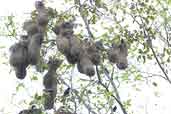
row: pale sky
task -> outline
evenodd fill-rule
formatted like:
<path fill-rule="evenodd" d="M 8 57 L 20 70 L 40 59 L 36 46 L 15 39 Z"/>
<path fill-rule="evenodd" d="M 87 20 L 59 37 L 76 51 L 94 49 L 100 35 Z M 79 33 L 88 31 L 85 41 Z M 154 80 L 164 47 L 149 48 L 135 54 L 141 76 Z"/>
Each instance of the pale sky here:
<path fill-rule="evenodd" d="M 131 97 L 133 102 L 132 103 L 132 109 L 137 112 L 133 114 L 170 114 L 171 112 L 171 107 L 170 109 L 171 103 L 170 97 L 171 95 L 171 85 L 168 84 L 165 80 L 158 78 L 153 78 L 154 81 L 158 83 L 158 87 L 154 87 L 151 83 L 147 84 L 144 82 L 139 82 L 137 83 L 139 88 L 141 88 L 141 91 L 136 91 L 132 89 L 131 85 L 135 84 L 134 83 L 130 84 L 130 88 L 124 85 L 125 84 L 121 85 L 121 91 L 120 89 L 121 98 L 127 98 L 127 96 Z M 2 63 L 8 63 L 8 61 L 8 60 L 4 58 L 4 53 L 8 58 L 8 52 L 7 54 L 9 47 L 16 41 L 10 41 L 9 43 L 9 39 L 5 39 L 5 37 L 1 36 L 0 37 L 0 47 L 5 45 L 5 48 L 0 49 L 0 54 L 1 52 L 0 59 L 0 74 L 1 72 L 0 79 L 0 88 L 1 92 L 0 99 L 0 110 L 4 108 L 5 112 L 9 112 L 9 114 L 16 114 L 23 108 L 27 107 L 21 102 L 25 99 L 29 98 L 29 92 L 34 92 L 32 93 L 39 91 L 41 92 L 42 88 L 42 78 L 40 77 L 38 81 L 32 82 L 32 85 L 27 85 L 25 84 L 30 83 L 29 77 L 28 79 L 27 76 L 23 83 L 26 85 L 27 90 L 24 89 L 19 91 L 18 95 L 14 95 L 15 100 L 13 101 L 12 102 L 13 96 L 13 94 L 17 94 L 15 92 L 16 87 L 19 81 L 16 78 L 13 71 L 10 74 L 11 67 Z M 0 9 L 0 16 L 6 16 L 12 14 L 17 14 L 18 16 L 22 16 L 24 12 L 25 14 L 28 13 L 33 9 L 34 9 L 34 1 L 36 0 L 1 0 Z M 144 71 L 158 73 L 155 71 L 161 71 L 159 70 L 157 65 L 152 67 L 149 61 L 148 66 L 144 68 L 143 67 Z M 157 97 L 153 94 L 158 91 L 158 97 Z M 59 0 L 56 3 L 56 5 L 59 4 Z M 61 9 L 62 6 L 57 7 Z M 21 107 L 19 103 L 23 104 L 21 105 Z"/>

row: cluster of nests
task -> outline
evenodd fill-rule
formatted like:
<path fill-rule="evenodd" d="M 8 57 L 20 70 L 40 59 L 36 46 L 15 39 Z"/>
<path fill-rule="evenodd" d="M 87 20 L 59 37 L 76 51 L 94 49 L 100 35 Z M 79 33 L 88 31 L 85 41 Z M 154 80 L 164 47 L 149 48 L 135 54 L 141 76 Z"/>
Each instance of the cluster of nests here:
<path fill-rule="evenodd" d="M 73 33 L 73 23 L 69 22 L 65 22 L 57 25 L 53 28 L 54 33 L 57 35 L 56 42 L 58 50 L 66 57 L 67 61 L 71 64 L 77 64 L 77 68 L 79 72 L 89 76 L 94 76 L 95 72 L 94 66 L 99 65 L 101 61 L 101 53 L 104 49 L 104 47 L 102 43 L 98 41 L 96 42 L 85 40 L 81 40 L 76 37 Z M 58 67 L 62 64 L 62 60 L 57 59 L 53 59 L 49 61 L 49 67 L 48 71 L 44 77 L 43 82 L 44 88 L 45 86 L 44 93 L 45 97 L 44 102 L 44 109 L 52 109 L 54 105 L 55 98 L 57 93 L 57 82 L 56 78 L 57 78 L 55 74 Z M 127 58 L 128 52 L 126 43 L 125 43 L 123 39 L 119 44 L 113 44 L 111 48 L 109 48 L 107 52 L 109 61 L 116 64 L 117 67 L 122 70 L 127 68 L 128 67 Z"/>
<path fill-rule="evenodd" d="M 23 35 L 21 36 L 21 40 L 17 43 L 11 46 L 10 49 L 11 54 L 10 57 L 10 65 L 14 67 L 16 74 L 16 76 L 20 79 L 24 79 L 26 75 L 26 69 L 29 64 L 34 65 L 35 65 L 39 62 L 40 56 L 40 52 L 41 46 L 45 32 L 45 29 L 48 23 L 48 11 L 47 9 L 41 1 L 37 1 L 36 3 L 35 1 L 35 6 L 37 13 L 35 20 L 28 20 L 24 22 L 23 28 L 27 33 L 27 35 Z M 56 42 L 58 50 L 63 54 L 64 54 L 67 60 L 70 64 L 77 64 L 77 67 L 79 72 L 89 76 L 93 76 L 95 73 L 94 65 L 99 65 L 101 61 L 101 53 L 103 46 L 104 45 L 100 42 L 94 42 L 91 40 L 82 40 L 76 37 L 73 32 L 73 28 L 74 24 L 71 22 L 64 22 L 57 25 L 53 28 L 54 33 L 57 35 Z M 127 68 L 128 65 L 127 60 L 127 48 L 126 44 L 123 39 L 119 44 L 113 44 L 111 48 L 108 49 L 108 57 L 111 63 L 116 63 L 116 65 L 119 69 L 123 69 Z"/>
<path fill-rule="evenodd" d="M 55 26 L 53 30 L 57 36 L 56 41 L 57 47 L 60 52 L 65 55 L 65 56 L 67 60 L 70 64 L 77 64 L 78 71 L 81 73 L 85 74 L 89 76 L 93 76 L 95 73 L 93 65 L 97 65 L 100 64 L 100 55 L 99 50 L 96 46 L 95 43 L 87 41 L 86 40 L 82 41 L 76 37 L 73 33 L 73 24 L 70 22 L 65 22 L 60 24 L 56 26 Z"/>
<path fill-rule="evenodd" d="M 29 20 L 25 21 L 23 25 L 23 29 L 27 32 L 27 35 L 22 35 L 20 41 L 16 43 L 10 47 L 10 57 L 9 61 L 11 66 L 13 66 L 16 74 L 17 78 L 22 79 L 24 79 L 26 75 L 26 68 L 30 65 L 35 65 L 39 62 L 40 58 L 40 54 L 41 46 L 45 34 L 45 30 L 49 20 L 48 17 L 48 11 L 47 9 L 41 1 L 37 1 L 36 3 L 35 1 L 35 6 L 37 14 L 35 18 L 35 20 Z M 95 71 L 94 66 L 100 65 L 101 61 L 101 53 L 105 50 L 102 43 L 100 41 L 94 42 L 91 40 L 82 40 L 76 37 L 73 30 L 74 24 L 71 22 L 62 22 L 64 23 L 60 23 L 53 28 L 54 33 L 57 35 L 56 42 L 58 50 L 66 57 L 67 61 L 71 64 L 77 64 L 77 68 L 79 72 L 89 76 L 91 77 L 91 76 L 95 75 Z M 44 109 L 51 109 L 54 107 L 54 103 L 57 92 L 57 82 L 56 71 L 58 67 L 62 64 L 62 60 L 56 59 L 50 59 L 48 64 L 49 66 L 48 72 L 45 75 L 43 80 L 45 100 L 44 101 Z M 128 54 L 127 49 L 128 51 L 127 46 L 124 40 L 123 39 L 117 44 L 113 44 L 107 51 L 109 61 L 115 64 L 120 69 L 125 69 L 128 67 L 127 56 Z M 31 108 L 31 109 L 24 111 L 29 113 L 25 113 L 21 111 L 22 112 L 18 114 L 32 114 L 33 109 L 34 110 L 38 111 L 37 109 Z M 60 113 L 55 113 L 58 114 L 63 114 L 62 112 Z"/>
<path fill-rule="evenodd" d="M 85 74 L 89 76 L 93 76 L 95 73 L 94 65 L 99 65 L 101 61 L 101 52 L 103 49 L 104 48 L 102 43 L 99 41 L 95 42 L 86 40 L 83 40 L 83 41 L 77 38 L 73 33 L 73 23 L 69 22 L 65 22 L 60 24 L 59 24 L 53 28 L 53 30 L 57 36 L 56 41 L 57 47 L 60 52 L 65 55 L 65 56 L 67 60 L 70 64 L 77 64 L 77 68 L 79 72 Z M 127 48 L 126 44 L 122 38 L 120 44 L 113 44 L 111 48 L 108 51 L 108 58 L 112 63 L 116 63 L 116 66 L 120 69 L 126 69 L 128 65 L 127 60 L 127 54 L 128 56 Z"/>
<path fill-rule="evenodd" d="M 36 3 L 35 1 L 35 6 L 37 13 L 35 20 L 29 20 L 25 21 L 23 25 L 23 29 L 27 32 L 27 35 L 21 35 L 21 38 L 19 42 L 17 43 L 16 43 L 10 47 L 10 57 L 9 62 L 10 60 L 10 65 L 13 66 L 16 74 L 17 78 L 22 79 L 24 79 L 26 75 L 26 69 L 29 64 L 34 65 L 35 65 L 39 62 L 41 45 L 43 40 L 45 29 L 45 28 L 48 23 L 48 14 L 47 10 L 42 2 L 38 1 Z"/>

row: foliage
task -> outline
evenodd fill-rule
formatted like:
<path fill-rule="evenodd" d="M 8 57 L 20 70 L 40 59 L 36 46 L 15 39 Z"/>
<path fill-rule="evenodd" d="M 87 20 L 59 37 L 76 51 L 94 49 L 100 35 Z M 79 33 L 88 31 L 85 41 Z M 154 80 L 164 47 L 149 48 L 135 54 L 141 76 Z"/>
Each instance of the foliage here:
<path fill-rule="evenodd" d="M 112 109 L 116 104 L 119 108 L 116 112 L 127 114 L 132 112 L 131 108 L 132 102 L 131 98 L 122 99 L 123 94 L 120 94 L 120 90 L 123 86 L 121 85 L 128 85 L 131 83 L 145 81 L 157 76 L 162 79 L 171 84 L 171 80 L 168 75 L 169 75 L 171 66 L 170 62 L 171 60 L 171 41 L 170 37 L 171 33 L 171 24 L 170 6 L 165 1 L 155 0 L 89 0 L 81 1 L 79 0 L 63 0 L 64 5 L 68 6 L 69 8 L 60 9 L 48 7 L 49 15 L 50 20 L 48 24 L 46 37 L 42 44 L 41 55 L 41 61 L 36 67 L 36 71 L 43 75 L 47 70 L 47 66 L 46 62 L 49 57 L 58 57 L 64 61 L 57 71 L 57 78 L 58 82 L 57 89 L 56 104 L 67 107 L 71 111 L 78 113 L 84 113 L 83 110 L 87 109 L 87 111 L 94 114 L 103 113 L 107 114 L 112 113 Z M 102 41 L 106 49 L 110 48 L 113 42 L 118 43 L 122 38 L 127 42 L 129 49 L 128 62 L 129 60 L 129 67 L 124 71 L 116 69 L 118 68 L 108 61 L 106 50 L 102 53 L 103 59 L 100 65 L 99 65 L 95 76 L 90 78 L 82 74 L 78 73 L 75 69 L 76 65 L 72 65 L 68 64 L 63 55 L 56 49 L 55 36 L 51 29 L 57 24 L 68 20 L 74 20 L 76 24 L 75 33 L 81 40 L 87 38 L 96 41 Z M 6 27 L 0 29 L 1 33 L 11 38 L 11 37 L 17 40 L 22 27 L 18 27 L 14 15 L 4 18 L 3 25 Z M 36 104 L 42 108 L 43 106 L 43 95 L 38 95 L 41 93 L 36 93 L 28 105 Z M 143 67 L 150 62 L 154 65 L 157 63 L 162 73 L 150 71 L 143 71 Z M 65 97 L 64 98 L 63 93 L 68 86 L 72 88 L 70 95 Z M 25 87 L 23 84 L 19 84 L 15 90 L 19 92 L 21 87 Z M 33 75 L 30 79 L 34 81 L 38 80 L 37 76 Z M 31 18 L 35 19 L 35 10 L 31 14 Z M 159 85 L 155 82 L 151 83 L 156 87 Z M 152 45 L 148 44 L 148 40 L 152 41 Z M 144 88 L 137 88 L 138 91 Z M 170 0 L 167 1 L 170 5 Z M 47 4 L 51 2 L 48 0 Z"/>

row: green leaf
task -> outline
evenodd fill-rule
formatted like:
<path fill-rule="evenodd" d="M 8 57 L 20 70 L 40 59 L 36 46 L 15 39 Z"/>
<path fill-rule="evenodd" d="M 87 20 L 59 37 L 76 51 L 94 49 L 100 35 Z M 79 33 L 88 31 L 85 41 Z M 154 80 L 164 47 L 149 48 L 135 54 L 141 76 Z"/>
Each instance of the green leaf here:
<path fill-rule="evenodd" d="M 168 0 L 168 4 L 171 5 L 171 0 Z"/>
<path fill-rule="evenodd" d="M 128 75 L 128 73 L 124 73 L 121 78 L 122 78 L 123 81 L 129 80 Z"/>
<path fill-rule="evenodd" d="M 143 77 L 139 74 L 137 74 L 134 79 L 135 80 L 141 80 L 142 78 Z"/>
<path fill-rule="evenodd" d="M 19 91 L 20 88 L 24 88 L 24 84 L 22 83 L 18 84 L 18 86 L 16 87 L 16 91 Z"/>
<path fill-rule="evenodd" d="M 101 0 L 95 0 L 95 5 L 98 7 L 102 6 L 101 5 Z"/>
<path fill-rule="evenodd" d="M 38 80 L 37 76 L 33 76 L 32 75 L 31 80 Z"/>
<path fill-rule="evenodd" d="M 129 99 L 123 103 L 126 108 L 129 108 L 131 105 L 131 99 Z"/>
<path fill-rule="evenodd" d="M 96 22 L 96 16 L 94 14 L 91 18 L 92 25 L 93 24 L 97 23 Z"/>

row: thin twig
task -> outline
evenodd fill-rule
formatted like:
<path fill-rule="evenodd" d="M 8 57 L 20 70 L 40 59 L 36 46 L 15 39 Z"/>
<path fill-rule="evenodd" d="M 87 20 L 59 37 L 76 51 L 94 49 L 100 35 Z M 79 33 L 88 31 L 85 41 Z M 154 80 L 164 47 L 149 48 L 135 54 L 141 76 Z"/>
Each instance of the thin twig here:
<path fill-rule="evenodd" d="M 79 95 L 78 93 L 80 92 L 75 89 L 70 90 L 74 93 L 75 93 L 75 94 L 77 97 L 80 103 L 81 101 L 87 109 L 89 111 L 93 114 L 98 114 L 94 111 L 93 110 L 90 106 L 91 105 L 89 105 L 83 100 L 82 99 Z M 59 80 L 61 80 L 62 83 L 68 87 L 70 86 L 64 81 L 65 80 L 60 77 Z"/>
<path fill-rule="evenodd" d="M 150 75 L 151 76 L 144 77 L 143 75 L 143 78 L 147 78 L 158 77 L 162 78 L 166 80 L 167 80 L 166 77 L 162 76 L 163 75 L 151 73 L 138 70 L 138 72 Z"/>
<path fill-rule="evenodd" d="M 79 6 L 79 11 L 82 18 L 86 26 L 86 28 L 90 37 L 93 39 L 94 39 L 94 37 L 90 29 L 87 18 L 82 14 L 83 12 L 83 8 L 82 10 L 83 7 L 80 2 L 80 0 L 78 0 Z M 109 87 L 107 87 L 102 83 L 100 75 L 98 69 L 97 65 L 96 68 L 96 70 L 98 78 L 99 84 L 100 84 L 105 88 L 107 92 L 110 92 L 108 88 Z M 117 101 L 121 108 L 124 114 L 128 114 L 127 113 L 123 105 L 119 99 L 116 98 L 118 97 L 116 97 L 112 94 L 111 96 Z"/>
<path fill-rule="evenodd" d="M 79 5 L 79 12 L 83 20 L 85 25 L 90 38 L 93 38 L 94 40 L 94 37 L 90 29 L 89 24 L 87 19 L 88 18 L 84 16 L 83 11 L 83 6 L 80 2 L 80 0 L 78 1 Z"/>
<path fill-rule="evenodd" d="M 154 57 L 158 65 L 162 71 L 165 76 L 164 78 L 162 75 L 162 78 L 166 79 L 171 85 L 171 79 L 170 81 L 169 77 L 165 71 L 165 70 L 162 66 L 152 46 L 153 45 L 149 46 L 152 51 Z M 150 36 L 148 32 L 145 27 L 144 28 L 145 24 L 143 20 L 142 21 L 142 16 L 139 15 L 140 18 L 142 23 L 144 26 L 143 26 L 144 36 L 146 38 L 148 38 L 148 40 L 151 40 Z M 134 22 L 138 22 L 136 23 L 140 25 L 140 24 L 131 14 L 132 18 L 136 21 Z"/>
<path fill-rule="evenodd" d="M 171 84 L 171 80 L 169 79 L 169 77 L 165 71 L 165 69 L 162 66 L 154 50 L 154 48 L 153 48 L 152 44 L 150 45 L 149 46 L 152 51 L 153 55 L 158 65 L 162 71 L 165 76 L 167 80 Z M 147 37 L 149 41 L 150 39 L 151 43 L 152 43 L 152 41 L 149 34 L 148 31 L 146 31 L 146 29 L 143 27 L 143 30 L 144 30 L 144 36 Z M 143 24 L 142 17 L 141 20 Z M 147 32 L 147 33 L 146 32 Z"/>
<path fill-rule="evenodd" d="M 165 71 L 165 70 L 162 66 L 159 60 L 156 55 L 155 51 L 154 51 L 153 47 L 150 47 L 154 56 L 156 60 L 158 65 L 162 71 L 166 78 L 169 83 L 171 84 L 171 79 L 170 81 L 169 77 Z"/>
<path fill-rule="evenodd" d="M 98 66 L 96 66 L 97 78 L 98 76 L 99 84 L 101 85 L 105 88 L 107 92 L 111 93 L 108 88 L 107 88 L 105 84 L 103 84 L 101 79 L 100 74 L 98 70 Z M 126 110 L 121 102 L 117 97 L 112 94 L 111 95 L 117 102 L 120 106 L 123 113 L 126 114 L 127 114 Z"/>
<path fill-rule="evenodd" d="M 107 77 L 110 81 L 112 85 L 112 87 L 113 87 L 116 94 L 117 99 L 121 100 L 120 99 L 119 93 L 116 86 L 116 85 L 112 79 L 111 81 L 111 77 L 113 77 L 113 73 L 112 73 L 110 78 L 109 74 L 106 73 L 105 76 L 107 76 Z"/>

